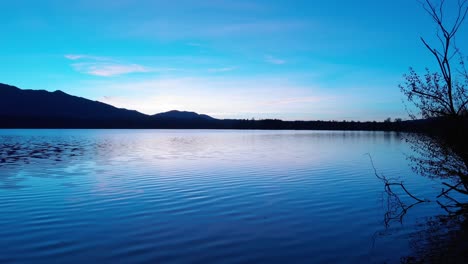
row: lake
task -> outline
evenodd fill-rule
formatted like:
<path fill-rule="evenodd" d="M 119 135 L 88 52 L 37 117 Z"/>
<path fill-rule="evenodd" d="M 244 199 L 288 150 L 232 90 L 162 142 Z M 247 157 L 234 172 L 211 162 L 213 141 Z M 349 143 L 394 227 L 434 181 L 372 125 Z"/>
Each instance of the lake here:
<path fill-rule="evenodd" d="M 425 219 L 443 213 L 442 209 L 434 203 L 419 204 L 406 214 L 402 223 L 384 225 L 383 183 L 377 179 L 367 153 L 371 154 L 378 172 L 389 177 L 401 177 L 413 194 L 424 197 L 440 191 L 433 182 L 414 173 L 407 158 L 412 151 L 402 134 L 387 132 L 173 130 L 0 130 L 0 263 L 179 263 L 282 263 L 286 262 L 319 263 L 393 263 L 412 253 L 415 232 L 422 230 Z"/>

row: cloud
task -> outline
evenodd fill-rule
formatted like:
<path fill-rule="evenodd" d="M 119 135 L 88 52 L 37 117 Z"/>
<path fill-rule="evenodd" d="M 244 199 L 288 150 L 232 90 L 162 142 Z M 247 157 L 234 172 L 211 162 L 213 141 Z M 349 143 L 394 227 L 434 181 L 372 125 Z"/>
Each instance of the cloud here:
<path fill-rule="evenodd" d="M 65 58 L 71 60 L 87 60 L 104 61 L 112 61 L 112 59 L 107 57 L 93 56 L 89 55 L 77 54 L 68 54 L 64 55 Z"/>
<path fill-rule="evenodd" d="M 269 63 L 277 65 L 281 65 L 286 63 L 286 61 L 272 56 L 271 55 L 267 55 L 266 57 L 265 55 L 265 60 Z"/>
<path fill-rule="evenodd" d="M 334 97 L 331 96 L 327 97 L 323 96 L 319 97 L 320 96 L 307 96 L 303 97 L 298 97 L 280 98 L 282 99 L 266 102 L 266 105 L 284 105 L 293 104 L 312 103 L 316 103 L 325 100 L 325 99 L 330 100 Z"/>
<path fill-rule="evenodd" d="M 138 64 L 128 63 L 123 63 L 109 57 L 102 57 L 86 55 L 74 54 L 68 54 L 64 56 L 67 59 L 75 61 L 84 61 L 71 64 L 72 67 L 77 71 L 81 73 L 97 76 L 105 77 L 109 77 L 119 75 L 134 73 L 144 73 L 156 71 L 156 69 L 149 68 Z"/>
<path fill-rule="evenodd" d="M 136 64 L 122 64 L 100 63 L 76 63 L 72 65 L 75 70 L 79 72 L 96 76 L 108 77 L 113 76 L 132 73 L 142 73 L 154 71 L 152 69 Z"/>
<path fill-rule="evenodd" d="M 72 54 L 68 54 L 64 56 L 66 58 L 70 60 L 77 60 L 82 58 L 86 55 L 78 55 Z"/>
<path fill-rule="evenodd" d="M 215 72 L 213 73 L 220 72 L 226 72 L 233 71 L 237 69 L 237 67 L 224 67 L 222 68 L 212 68 L 207 70 L 210 72 Z"/>

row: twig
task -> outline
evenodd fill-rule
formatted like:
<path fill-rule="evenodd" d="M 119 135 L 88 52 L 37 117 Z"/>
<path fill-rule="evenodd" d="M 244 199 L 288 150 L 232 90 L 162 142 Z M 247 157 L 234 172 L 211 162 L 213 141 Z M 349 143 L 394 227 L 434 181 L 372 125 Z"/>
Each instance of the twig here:
<path fill-rule="evenodd" d="M 464 205 L 453 198 L 449 196 L 446 194 L 444 194 L 444 198 L 445 197 L 455 203 L 457 206 L 461 207 Z"/>
<path fill-rule="evenodd" d="M 463 190 L 456 188 L 458 185 L 456 186 L 452 186 L 446 183 L 441 183 L 444 185 L 450 188 L 451 188 L 451 189 L 463 194 L 468 195 L 468 191 Z"/>
<path fill-rule="evenodd" d="M 374 170 L 374 172 L 377 178 L 383 181 L 384 181 L 385 187 L 386 190 L 393 196 L 398 196 L 391 190 L 390 186 L 400 186 L 410 197 L 419 202 L 429 202 L 429 200 L 423 200 L 417 197 L 410 193 L 404 185 L 403 182 L 397 183 L 390 182 L 385 176 L 381 176 L 378 174 L 373 161 L 372 156 L 368 153 L 365 154 L 368 155 L 370 159 L 371 164 Z"/>
<path fill-rule="evenodd" d="M 389 183 L 389 185 L 397 185 L 401 187 L 408 195 L 414 199 L 419 202 L 427 202 L 427 200 L 422 200 L 416 197 L 409 192 L 403 184 L 402 182 L 400 183 Z"/>
<path fill-rule="evenodd" d="M 450 189 L 446 190 L 445 192 L 443 188 L 441 193 L 442 194 L 440 194 L 436 197 L 439 198 L 451 191 L 455 189 L 460 185 L 463 183 L 461 182 L 456 185 L 448 188 Z"/>

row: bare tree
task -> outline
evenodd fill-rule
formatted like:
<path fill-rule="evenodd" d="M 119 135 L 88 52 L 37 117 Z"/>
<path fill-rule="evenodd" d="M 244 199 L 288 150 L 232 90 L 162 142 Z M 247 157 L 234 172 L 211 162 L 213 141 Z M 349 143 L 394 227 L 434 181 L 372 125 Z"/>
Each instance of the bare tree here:
<path fill-rule="evenodd" d="M 448 214 L 439 218 L 442 223 L 460 218 L 464 221 L 453 221 L 453 223 L 466 225 L 468 217 L 468 204 L 466 200 L 468 194 L 468 74 L 462 54 L 455 44 L 455 37 L 468 14 L 468 0 L 453 0 L 457 8 L 457 12 L 451 18 L 452 23 L 448 23 L 449 20 L 444 11 L 446 0 L 420 0 L 424 8 L 438 27 L 437 36 L 441 46 L 431 46 L 426 39 L 421 38 L 424 45 L 436 59 L 439 71 L 433 72 L 426 69 L 426 74 L 421 76 L 412 69 L 405 76 L 405 83 L 399 87 L 407 97 L 409 102 L 414 104 L 419 111 L 420 117 L 427 118 L 435 118 L 430 122 L 420 122 L 427 125 L 417 133 L 409 133 L 404 136 L 412 149 L 412 153 L 408 157 L 414 171 L 420 175 L 434 179 L 440 183 L 440 192 L 427 199 L 418 193 L 414 194 L 407 188 L 399 177 L 389 178 L 382 174 L 377 172 L 371 156 L 369 156 L 376 177 L 384 183 L 384 189 L 382 199 L 385 210 L 384 219 L 386 230 L 375 234 L 374 238 L 381 235 L 385 235 L 388 227 L 394 222 L 401 223 L 409 211 L 420 204 L 435 202 Z M 411 263 L 418 260 L 425 261 L 425 255 L 414 257 L 410 257 L 401 260 Z M 419 117 L 410 112 L 411 117 L 415 119 Z M 431 227 L 438 222 L 429 222 Z M 454 57 L 460 61 L 453 62 Z"/>
<path fill-rule="evenodd" d="M 432 72 L 427 69 L 425 76 L 420 76 L 412 67 L 407 75 L 404 75 L 405 83 L 400 86 L 401 91 L 405 94 L 409 102 L 413 103 L 419 110 L 422 117 L 424 118 L 452 116 L 451 117 L 468 116 L 468 75 L 462 55 L 460 51 L 455 44 L 455 38 L 468 13 L 468 0 L 457 0 L 457 12 L 452 23 L 447 23 L 445 15 L 445 0 L 439 0 L 437 5 L 430 0 L 420 0 L 423 7 L 437 25 L 437 37 L 440 42 L 440 48 L 433 47 L 423 38 L 421 38 L 422 42 L 435 58 L 439 68 L 439 72 Z M 459 59 L 459 63 L 453 63 L 454 58 Z M 416 114 L 410 113 L 411 117 L 416 118 Z"/>

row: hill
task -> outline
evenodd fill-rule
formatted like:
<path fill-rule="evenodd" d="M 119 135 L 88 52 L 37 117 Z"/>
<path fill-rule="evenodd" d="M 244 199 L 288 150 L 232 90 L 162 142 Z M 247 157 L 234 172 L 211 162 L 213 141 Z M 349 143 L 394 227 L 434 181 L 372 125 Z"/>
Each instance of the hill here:
<path fill-rule="evenodd" d="M 204 114 L 199 114 L 194 112 L 184 111 L 173 110 L 171 111 L 165 112 L 153 115 L 152 117 L 156 119 L 185 119 L 185 120 L 189 119 L 210 120 L 216 120 L 212 117 Z"/>
<path fill-rule="evenodd" d="M 23 90 L 14 86 L 0 84 L 0 128 L 163 128 L 186 129 L 260 129 L 285 130 L 353 130 L 415 131 L 426 122 L 416 121 L 392 122 L 367 122 L 305 121 L 285 121 L 274 119 L 258 120 L 216 119 L 207 115 L 191 112 L 174 110 L 149 116 L 136 111 L 116 107 L 98 101 L 94 101 L 84 98 L 70 95 L 60 91 L 50 92 L 42 90 Z"/>

